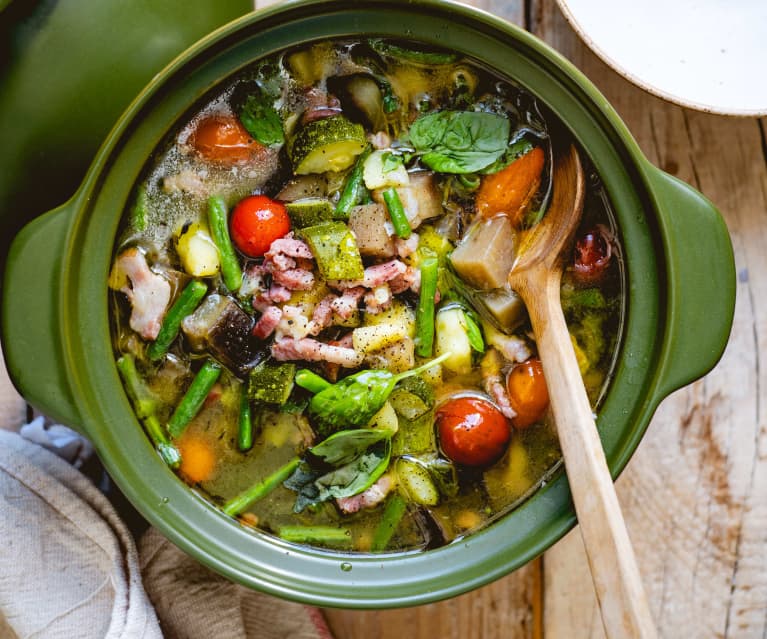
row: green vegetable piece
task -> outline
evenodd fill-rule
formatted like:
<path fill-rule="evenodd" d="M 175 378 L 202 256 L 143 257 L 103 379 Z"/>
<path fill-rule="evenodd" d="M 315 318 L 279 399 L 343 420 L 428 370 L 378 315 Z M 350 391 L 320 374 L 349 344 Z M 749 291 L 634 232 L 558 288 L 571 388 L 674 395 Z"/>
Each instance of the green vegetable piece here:
<path fill-rule="evenodd" d="M 424 164 L 439 172 L 460 174 L 478 172 L 492 165 L 502 157 L 507 150 L 510 128 L 509 120 L 503 116 L 484 112 L 456 111 L 442 111 L 419 116 L 409 130 L 410 140 L 417 152 L 422 155 L 421 159 Z"/>
<path fill-rule="evenodd" d="M 287 151 L 295 173 L 301 175 L 344 171 L 355 163 L 357 156 L 361 154 L 368 145 L 364 129 L 360 124 L 353 123 L 343 116 L 339 115 L 312 121 L 302 127 L 289 142 Z"/>
<path fill-rule="evenodd" d="M 131 221 L 133 228 L 137 231 L 146 231 L 148 220 L 148 194 L 145 186 L 142 185 L 137 188 L 136 197 L 131 213 Z"/>
<path fill-rule="evenodd" d="M 275 362 L 271 360 L 265 360 L 251 370 L 249 376 L 248 395 L 251 400 L 257 403 L 261 403 L 282 405 L 286 403 L 293 388 L 296 367 L 294 363 Z"/>
<path fill-rule="evenodd" d="M 472 316 L 472 314 L 464 310 L 464 323 L 471 348 L 480 353 L 484 353 L 485 349 L 484 341 L 480 327 Z"/>
<path fill-rule="evenodd" d="M 585 311 L 592 310 L 602 310 L 607 308 L 607 302 L 603 294 L 600 289 L 596 288 L 576 289 L 571 286 L 563 286 L 561 292 L 561 300 L 564 312 L 572 314 L 581 314 Z"/>
<path fill-rule="evenodd" d="M 371 46 L 380 54 L 386 57 L 391 57 L 410 62 L 418 63 L 431 66 L 434 65 L 441 65 L 454 64 L 459 58 L 458 54 L 451 52 L 439 50 L 419 50 L 411 48 L 406 48 L 396 44 L 377 39 L 371 39 Z"/>
<path fill-rule="evenodd" d="M 150 415 L 144 421 L 145 428 L 151 440 L 153 441 L 160 456 L 167 465 L 171 468 L 176 469 L 180 466 L 181 460 L 181 456 L 179 450 L 171 443 L 166 435 L 158 418 L 154 415 Z"/>
<path fill-rule="evenodd" d="M 225 514 L 233 517 L 242 512 L 254 502 L 266 496 L 292 475 L 301 462 L 300 458 L 295 457 L 272 473 L 264 479 L 239 495 L 226 502 L 222 509 Z"/>
<path fill-rule="evenodd" d="M 408 496 L 410 500 L 420 505 L 429 506 L 436 506 L 440 500 L 440 494 L 426 466 L 418 459 L 407 457 L 400 457 L 396 464 L 396 471 L 400 486 Z"/>
<path fill-rule="evenodd" d="M 239 451 L 246 452 L 253 447 L 253 423 L 250 400 L 248 396 L 247 388 L 243 388 L 241 393 L 240 404 L 240 408 L 238 416 L 238 436 L 237 440 Z"/>
<path fill-rule="evenodd" d="M 428 411 L 418 418 L 413 420 L 409 420 L 401 416 L 399 418 L 399 428 L 392 441 L 392 455 L 397 456 L 430 453 L 435 451 L 437 447 L 434 430 L 434 420 L 433 411 Z"/>
<path fill-rule="evenodd" d="M 383 194 L 383 198 L 390 216 L 395 231 L 400 238 L 405 239 L 409 238 L 412 232 L 411 228 L 399 196 L 395 188 L 389 187 Z"/>
<path fill-rule="evenodd" d="M 136 415 L 141 419 L 154 415 L 159 405 L 159 400 L 146 385 L 143 380 L 139 377 L 134 357 L 129 354 L 125 354 L 117 360 L 116 365 L 125 385 L 126 391 L 132 402 Z"/>
<path fill-rule="evenodd" d="M 408 377 L 416 375 L 440 363 L 449 357 L 451 353 L 446 353 L 441 356 L 416 368 L 395 375 L 387 370 L 365 370 L 349 376 L 317 393 L 312 399 L 309 405 L 309 415 L 313 420 L 318 433 L 323 438 L 339 430 L 358 427 L 368 423 L 388 399 L 398 382 Z"/>
<path fill-rule="evenodd" d="M 291 221 L 292 228 L 297 229 L 315 225 L 332 220 L 336 211 L 330 201 L 324 198 L 306 198 L 285 204 L 286 209 Z"/>
<path fill-rule="evenodd" d="M 228 223 L 228 209 L 223 199 L 219 196 L 211 196 L 208 202 L 208 212 L 209 222 L 212 238 L 219 252 L 221 271 L 225 286 L 231 291 L 235 291 L 239 289 L 242 283 L 242 271 L 230 237 Z"/>
<path fill-rule="evenodd" d="M 285 139 L 281 119 L 278 112 L 274 107 L 274 99 L 259 87 L 256 87 L 254 91 L 246 98 L 240 112 L 240 121 L 251 136 L 261 143 L 268 146 L 283 143 Z"/>
<path fill-rule="evenodd" d="M 605 315 L 596 311 L 592 311 L 586 313 L 578 323 L 570 326 L 570 332 L 575 336 L 578 343 L 583 350 L 589 363 L 593 366 L 597 365 L 600 361 L 605 352 L 607 345 L 603 326 L 605 319 Z"/>
<path fill-rule="evenodd" d="M 321 275 L 326 280 L 362 279 L 364 275 L 364 269 L 360 253 L 353 234 L 347 225 L 340 221 L 334 221 L 304 228 L 300 232 L 301 237 L 307 242 L 314 256 Z"/>
<path fill-rule="evenodd" d="M 419 398 L 430 409 L 434 407 L 435 401 L 434 388 L 420 375 L 416 375 L 407 378 L 401 381 L 398 386 L 398 390 L 402 390 L 412 394 Z"/>
<path fill-rule="evenodd" d="M 363 175 L 363 167 L 365 160 L 370 155 L 370 147 L 367 147 L 358 157 L 354 166 L 347 179 L 335 209 L 334 219 L 344 220 L 348 220 L 351 208 L 361 202 L 367 192 L 364 184 Z"/>
<path fill-rule="evenodd" d="M 424 414 L 429 411 L 430 407 L 418 396 L 402 388 L 399 388 L 394 390 L 389 400 L 393 408 L 399 416 L 401 416 L 408 420 L 414 420 L 420 417 Z"/>
<path fill-rule="evenodd" d="M 200 369 L 166 425 L 171 437 L 176 438 L 180 436 L 188 424 L 197 414 L 211 389 L 218 379 L 221 373 L 221 366 L 213 360 L 207 360 Z"/>
<path fill-rule="evenodd" d="M 393 494 L 387 501 L 380 521 L 374 532 L 371 548 L 371 552 L 381 552 L 387 549 L 392 537 L 400 524 L 407 510 L 407 504 L 403 498 L 397 494 Z"/>
<path fill-rule="evenodd" d="M 357 429 L 338 432 L 309 449 L 312 455 L 329 465 L 337 467 L 349 464 L 359 457 L 369 448 L 375 444 L 388 438 L 390 434 L 386 431 L 378 429 Z"/>
<path fill-rule="evenodd" d="M 422 357 L 428 357 L 432 356 L 435 328 L 435 297 L 437 288 L 439 265 L 438 259 L 431 251 L 421 250 L 422 258 L 420 264 L 421 285 L 419 296 L 419 302 L 416 309 L 416 328 L 414 341 L 416 354 Z"/>
<path fill-rule="evenodd" d="M 313 372 L 307 369 L 301 369 L 296 374 L 295 379 L 295 383 L 299 386 L 313 393 L 317 393 L 331 386 L 332 384 Z"/>
<path fill-rule="evenodd" d="M 347 528 L 328 526 L 311 526 L 290 525 L 279 528 L 278 533 L 279 537 L 287 541 L 298 543 L 317 543 L 331 545 L 336 545 L 342 543 L 351 543 L 351 530 Z"/>
<path fill-rule="evenodd" d="M 178 334 L 182 321 L 188 316 L 193 313 L 207 292 L 207 285 L 199 280 L 192 280 L 186 286 L 166 314 L 157 337 L 147 350 L 147 355 L 150 360 L 157 361 L 163 357 Z"/>

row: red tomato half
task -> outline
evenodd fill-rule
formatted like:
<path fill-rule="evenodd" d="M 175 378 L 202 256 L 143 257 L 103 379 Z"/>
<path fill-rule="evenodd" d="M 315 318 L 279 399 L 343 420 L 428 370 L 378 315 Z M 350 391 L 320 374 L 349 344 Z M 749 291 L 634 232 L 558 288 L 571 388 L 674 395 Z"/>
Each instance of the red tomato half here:
<path fill-rule="evenodd" d="M 286 235 L 290 230 L 290 220 L 284 205 L 263 195 L 254 195 L 240 201 L 233 210 L 230 222 L 231 236 L 238 249 L 243 253 L 251 257 L 259 257 L 265 254 L 273 241 Z"/>
<path fill-rule="evenodd" d="M 190 142 L 201 156 L 208 161 L 223 164 L 237 164 L 247 161 L 264 148 L 260 143 L 253 139 L 237 118 L 230 115 L 217 114 L 208 116 L 198 122 Z"/>
<path fill-rule="evenodd" d="M 481 398 L 465 396 L 449 400 L 440 406 L 435 416 L 442 450 L 447 457 L 457 463 L 468 466 L 487 466 L 501 457 L 505 451 L 510 440 L 511 431 L 507 418 L 490 402 Z"/>
<path fill-rule="evenodd" d="M 577 282 L 585 286 L 593 285 L 599 283 L 604 277 L 610 264 L 612 253 L 612 245 L 606 229 L 599 225 L 587 231 L 577 239 L 575 247 L 574 275 Z"/>

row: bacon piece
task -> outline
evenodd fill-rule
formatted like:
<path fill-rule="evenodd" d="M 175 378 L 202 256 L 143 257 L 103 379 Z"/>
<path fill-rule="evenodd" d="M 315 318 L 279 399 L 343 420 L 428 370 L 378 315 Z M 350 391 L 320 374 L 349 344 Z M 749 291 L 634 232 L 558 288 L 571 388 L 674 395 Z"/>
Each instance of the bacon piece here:
<path fill-rule="evenodd" d="M 311 271 L 297 268 L 286 270 L 275 270 L 272 275 L 275 283 L 284 287 L 290 290 L 309 290 L 313 288 L 315 281 L 314 275 Z"/>
<path fill-rule="evenodd" d="M 315 307 L 313 311 L 309 330 L 309 334 L 317 336 L 323 330 L 332 324 L 333 314 L 332 302 L 337 298 L 332 294 L 324 297 Z"/>
<path fill-rule="evenodd" d="M 340 296 L 336 297 L 331 303 L 332 310 L 342 319 L 349 319 L 357 309 L 360 301 L 366 292 L 365 288 L 361 287 L 348 289 Z"/>
<path fill-rule="evenodd" d="M 285 337 L 275 341 L 271 346 L 272 356 L 279 361 L 303 360 L 312 361 L 322 361 L 339 364 L 347 368 L 355 368 L 363 362 L 363 355 L 358 353 L 354 349 L 330 345 L 311 338 L 296 339 Z"/>
<path fill-rule="evenodd" d="M 364 276 L 362 280 L 336 280 L 328 281 L 328 284 L 334 288 L 343 290 L 361 286 L 367 288 L 374 288 L 384 283 L 394 279 L 403 274 L 407 271 L 407 266 L 399 260 L 395 259 L 368 267 L 364 269 Z"/>
<path fill-rule="evenodd" d="M 497 331 L 493 331 L 488 334 L 488 341 L 493 346 L 501 353 L 506 360 L 519 363 L 525 361 L 531 357 L 532 353 L 529 347 L 525 341 L 515 336 L 508 336 Z"/>
<path fill-rule="evenodd" d="M 512 407 L 505 387 L 500 377 L 496 376 L 491 376 L 483 379 L 483 386 L 485 390 L 494 400 L 503 415 L 510 419 L 516 418 L 516 412 Z"/>
<path fill-rule="evenodd" d="M 171 290 L 170 284 L 166 279 L 150 270 L 143 252 L 135 247 L 126 250 L 118 256 L 114 265 L 111 279 L 120 283 L 119 290 L 127 296 L 132 306 L 132 310 L 129 322 L 131 328 L 138 333 L 145 339 L 154 340 L 158 335 L 165 312 L 170 300 Z"/>
<path fill-rule="evenodd" d="M 285 236 L 274 240 L 270 246 L 269 251 L 265 254 L 265 258 L 273 260 L 277 254 L 282 254 L 294 258 L 313 259 L 313 255 L 308 245 L 304 242 L 294 238 L 292 232 Z"/>
<path fill-rule="evenodd" d="M 268 306 L 262 313 L 262 315 L 252 330 L 253 335 L 261 339 L 265 339 L 273 333 L 282 318 L 283 313 L 281 309 L 275 306 Z"/>
<path fill-rule="evenodd" d="M 345 513 L 348 514 L 355 513 L 364 508 L 370 508 L 376 506 L 384 500 L 394 486 L 394 482 L 389 474 L 384 474 L 377 481 L 364 491 L 356 495 L 336 499 L 337 506 Z"/>
<path fill-rule="evenodd" d="M 416 293 L 420 292 L 420 270 L 412 267 L 413 266 L 407 266 L 405 272 L 389 281 L 389 285 L 393 294 L 399 294 L 409 289 Z"/>
<path fill-rule="evenodd" d="M 252 304 L 255 310 L 262 312 L 269 306 L 274 304 L 288 301 L 292 295 L 291 291 L 284 287 L 278 284 L 273 284 L 268 290 L 253 298 Z"/>
<path fill-rule="evenodd" d="M 391 305 L 393 298 L 392 292 L 388 284 L 384 283 L 366 293 L 364 299 L 365 305 L 365 312 L 371 314 L 378 314 L 388 309 Z"/>

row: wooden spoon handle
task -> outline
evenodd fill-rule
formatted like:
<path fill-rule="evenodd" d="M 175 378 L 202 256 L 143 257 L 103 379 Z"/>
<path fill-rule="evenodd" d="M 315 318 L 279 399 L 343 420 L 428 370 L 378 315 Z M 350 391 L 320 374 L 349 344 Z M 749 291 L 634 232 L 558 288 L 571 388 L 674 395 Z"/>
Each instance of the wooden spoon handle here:
<path fill-rule="evenodd" d="M 655 638 L 656 633 L 634 554 L 611 477 L 560 304 L 560 277 L 542 269 L 538 271 L 538 286 L 531 287 L 537 294 L 526 296 L 524 291 L 519 291 L 527 305 L 544 369 L 570 487 L 595 586 L 606 634 L 610 639 Z"/>

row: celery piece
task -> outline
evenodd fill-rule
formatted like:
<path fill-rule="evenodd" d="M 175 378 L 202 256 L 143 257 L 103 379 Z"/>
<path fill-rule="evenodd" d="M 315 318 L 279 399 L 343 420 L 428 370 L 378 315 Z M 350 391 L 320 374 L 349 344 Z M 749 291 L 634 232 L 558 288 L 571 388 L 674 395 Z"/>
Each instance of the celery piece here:
<path fill-rule="evenodd" d="M 340 221 L 322 223 L 301 229 L 299 233 L 309 246 L 314 256 L 321 275 L 325 280 L 356 280 L 364 278 L 364 269 L 360 253 L 353 234 L 347 225 Z"/>
<path fill-rule="evenodd" d="M 296 369 L 295 363 L 279 363 L 268 360 L 261 363 L 250 371 L 248 391 L 249 398 L 255 402 L 281 405 L 286 402 L 293 388 Z"/>

